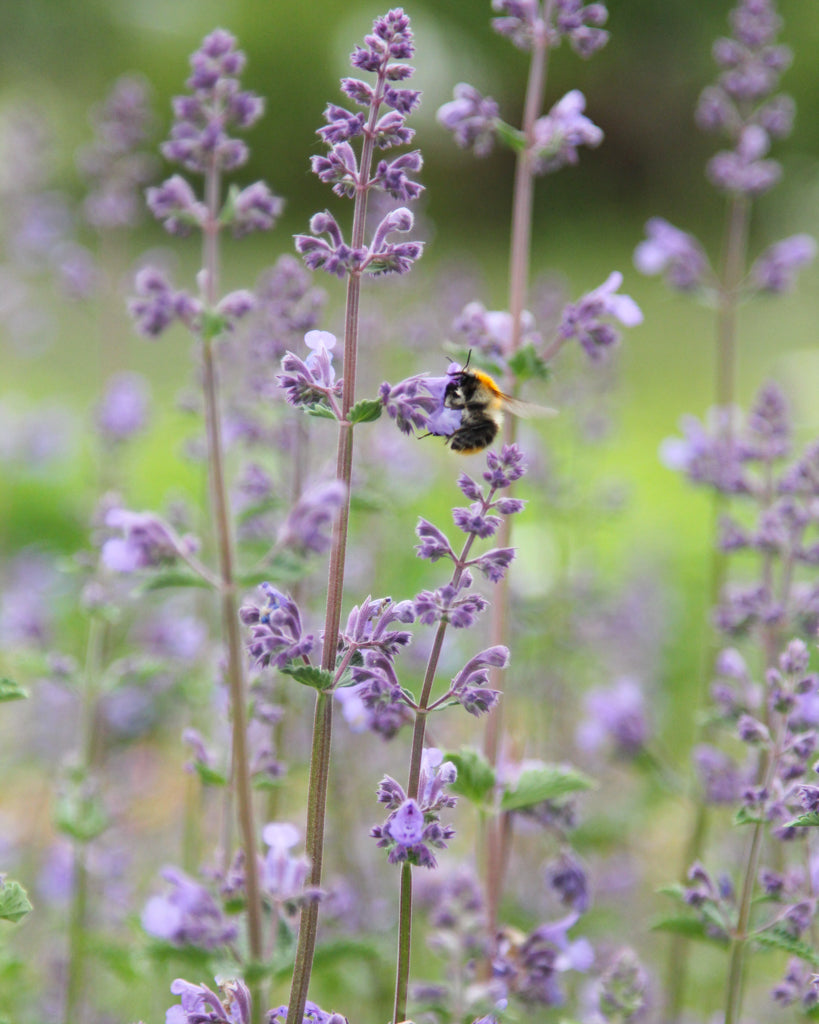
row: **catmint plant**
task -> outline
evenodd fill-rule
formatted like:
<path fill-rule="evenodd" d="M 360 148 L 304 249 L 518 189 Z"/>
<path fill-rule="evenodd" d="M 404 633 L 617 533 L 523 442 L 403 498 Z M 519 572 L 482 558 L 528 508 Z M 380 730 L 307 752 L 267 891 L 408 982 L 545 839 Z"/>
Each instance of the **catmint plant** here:
<path fill-rule="evenodd" d="M 484 157 L 498 141 L 511 147 L 516 155 L 508 281 L 509 311 L 488 311 L 480 303 L 471 303 L 462 313 L 459 325 L 474 357 L 502 375 L 502 390 L 515 397 L 526 378 L 547 375 L 547 367 L 567 342 L 577 341 L 592 361 L 601 360 L 620 338 L 611 321 L 633 327 L 643 319 L 639 309 L 631 298 L 618 292 L 624 278 L 616 271 L 598 288 L 565 307 L 552 336 L 543 338 L 526 306 L 528 301 L 535 180 L 578 162 L 581 147 L 597 148 L 603 140 L 603 131 L 585 114 L 586 100 L 582 92 L 574 88 L 543 113 L 548 61 L 552 51 L 565 40 L 580 57 L 588 58 L 608 42 L 606 5 L 568 0 L 522 3 L 493 0 L 495 30 L 531 56 L 520 130 L 501 120 L 498 103 L 463 82 L 455 87 L 454 99 L 438 111 L 438 122 L 453 133 L 457 144 Z M 490 932 L 496 923 L 501 893 L 503 866 L 509 860 L 502 841 L 503 826 L 498 822 L 488 825 L 486 869 L 487 902 Z M 490 635 L 495 645 L 509 645 L 509 584 L 503 581 L 493 607 Z M 499 710 L 488 718 L 484 743 L 489 763 L 496 764 L 501 747 L 501 722 Z M 517 434 L 513 418 L 507 418 L 503 427 L 503 443 L 512 444 Z M 507 518 L 501 528 L 500 546 L 509 547 L 512 525 Z M 411 423 L 410 416 L 398 414 L 399 425 Z M 496 670 L 490 680 L 499 687 Z"/>
<path fill-rule="evenodd" d="M 421 169 L 422 159 L 417 149 L 392 158 L 376 160 L 376 150 L 385 151 L 410 143 L 414 133 L 405 121 L 421 100 L 419 92 L 398 85 L 412 76 L 413 39 L 409 19 L 399 7 L 374 21 L 372 31 L 351 54 L 351 66 L 370 77 L 365 80 L 348 76 L 340 84 L 345 97 L 361 110 L 352 111 L 331 102 L 323 112 L 327 124 L 317 131 L 328 152 L 311 158 L 313 172 L 337 194 L 355 201 L 349 242 L 336 219 L 328 210 L 314 215 L 310 222 L 310 234 L 296 235 L 296 247 L 309 269 L 321 269 L 347 282 L 341 378 L 337 381 L 332 354 L 335 339 L 315 337 L 307 359 L 290 352 L 283 359 L 280 383 L 290 404 L 321 410 L 338 421 L 334 525 L 330 551 L 328 587 L 320 672 L 313 684 L 317 690 L 308 800 L 307 841 L 311 884 L 317 888 L 321 883 L 324 821 L 329 765 L 333 683 L 337 670 L 352 474 L 354 424 L 379 415 L 379 402 L 356 403 L 360 292 L 362 277 L 408 272 L 423 251 L 420 242 L 392 240 L 392 235 L 411 232 L 414 217 L 404 205 L 384 215 L 368 242 L 365 236 L 368 194 L 375 189 L 404 204 L 418 196 L 422 187 L 411 177 Z M 303 908 L 287 1020 L 288 1024 L 302 1024 L 316 940 L 318 903 L 314 901 Z M 313 502 L 327 504 L 329 493 Z"/>
<path fill-rule="evenodd" d="M 792 132 L 795 108 L 792 98 L 777 92 L 781 75 L 791 62 L 791 50 L 776 41 L 782 23 L 773 0 L 740 0 L 730 13 L 731 34 L 716 41 L 712 52 L 720 71 L 716 82 L 701 93 L 695 116 L 700 129 L 727 137 L 729 148 L 719 151 L 709 161 L 705 172 L 711 184 L 727 197 L 721 264 L 714 269 L 698 239 L 658 217 L 646 223 L 646 238 L 634 251 L 635 266 L 646 274 L 663 274 L 670 287 L 704 297 L 716 310 L 715 409 L 710 413 L 711 430 L 690 417 L 685 423 L 686 443 L 673 442 L 664 449 L 667 460 L 713 488 L 716 520 L 726 517 L 729 497 L 747 493 L 774 495 L 771 462 L 785 453 L 775 450 L 786 440 L 780 394 L 774 387 L 761 394 L 748 427 L 763 434 L 748 441 L 740 435 L 735 410 L 737 351 L 737 313 L 741 301 L 760 293 L 780 294 L 792 288 L 799 270 L 814 258 L 815 240 L 802 233 L 765 248 L 749 267 L 748 241 L 753 203 L 781 180 L 782 167 L 768 155 L 772 144 Z M 680 938 L 672 948 L 666 998 L 670 1014 L 676 1020 L 682 1004 L 685 972 Z M 726 580 L 725 552 L 732 547 L 731 524 L 724 523 L 711 568 L 711 602 L 716 604 Z M 741 928 L 734 953 L 728 1012 L 737 1019 L 741 966 L 747 944 Z M 760 637 L 763 663 L 772 668 L 784 636 L 772 622 Z M 700 803 L 686 854 L 687 864 L 699 857 L 706 804 Z M 747 470 L 755 458 L 763 459 L 763 484 L 752 485 Z M 767 574 L 773 562 L 763 574 L 763 590 L 772 583 Z"/>
<path fill-rule="evenodd" d="M 262 181 L 240 189 L 236 185 L 224 192 L 225 177 L 247 162 L 247 144 L 231 132 L 248 130 L 264 112 L 261 98 L 241 88 L 239 78 L 246 60 L 231 34 L 219 28 L 206 37 L 191 59 L 191 74 L 187 82 L 189 92 L 173 100 L 175 120 L 161 151 L 167 160 L 203 180 L 201 196 L 181 173 L 148 190 L 148 206 L 170 234 L 182 236 L 197 230 L 203 235 L 202 268 L 197 278 L 197 294 L 175 289 L 163 271 L 148 265 L 137 273 L 131 311 L 140 332 L 154 338 L 178 319 L 198 340 L 206 430 L 211 509 L 219 572 L 206 574 L 219 596 L 223 636 L 226 647 L 232 738 L 231 788 L 235 791 L 239 829 L 243 852 L 249 957 L 254 963 L 263 959 L 262 902 L 256 853 L 257 841 L 249 769 L 247 703 L 248 693 L 236 595 L 235 540 L 225 471 L 222 414 L 220 403 L 218 370 L 220 342 L 253 307 L 253 296 L 247 289 L 220 294 L 220 232 L 229 227 L 237 237 L 274 226 L 283 204 Z M 135 550 L 132 518 L 125 543 Z M 260 993 L 256 991 L 255 1019 L 261 1019 Z"/>

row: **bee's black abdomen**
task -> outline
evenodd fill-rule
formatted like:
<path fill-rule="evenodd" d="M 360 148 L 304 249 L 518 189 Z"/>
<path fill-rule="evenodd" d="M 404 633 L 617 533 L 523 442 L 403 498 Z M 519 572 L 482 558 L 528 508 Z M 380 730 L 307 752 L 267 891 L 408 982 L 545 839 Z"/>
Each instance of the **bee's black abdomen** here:
<path fill-rule="evenodd" d="M 484 449 L 492 443 L 497 435 L 499 427 L 497 423 L 490 419 L 486 418 L 479 422 L 471 423 L 456 430 L 448 439 L 448 443 L 453 452 L 468 453 Z"/>

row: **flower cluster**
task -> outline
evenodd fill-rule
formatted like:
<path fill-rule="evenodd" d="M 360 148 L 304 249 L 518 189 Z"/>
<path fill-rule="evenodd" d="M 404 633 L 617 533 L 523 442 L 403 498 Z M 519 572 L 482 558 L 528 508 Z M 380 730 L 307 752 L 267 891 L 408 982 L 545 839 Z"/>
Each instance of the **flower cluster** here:
<path fill-rule="evenodd" d="M 603 284 L 564 309 L 558 333 L 562 340 L 576 339 L 591 360 L 600 360 L 606 350 L 616 345 L 620 337 L 619 332 L 607 321 L 612 319 L 627 327 L 638 326 L 643 320 L 642 312 L 629 295 L 617 294 L 624 278 L 621 273 L 614 271 Z"/>
<path fill-rule="evenodd" d="M 453 783 L 457 777 L 457 771 L 453 763 L 443 761 L 443 754 L 435 748 L 426 748 L 423 755 L 417 799 L 409 798 L 403 788 L 392 778 L 385 776 L 378 788 L 378 800 L 387 806 L 390 813 L 383 825 L 373 827 L 369 835 L 378 840 L 378 846 L 387 849 L 389 862 L 393 864 L 407 862 L 416 866 L 434 868 L 438 865 L 431 849 L 444 849 L 455 833 L 453 827 L 440 824 L 440 812 L 445 808 L 455 807 L 457 800 L 447 794 L 444 787 Z"/>
<path fill-rule="evenodd" d="M 163 870 L 162 875 L 171 885 L 170 891 L 165 896 L 154 896 L 147 902 L 142 915 L 142 924 L 147 932 L 176 946 L 192 946 L 213 951 L 236 940 L 238 932 L 236 925 L 227 920 L 208 890 L 177 868 L 169 867 Z"/>
<path fill-rule="evenodd" d="M 495 30 L 508 38 L 520 49 L 530 50 L 537 40 L 546 38 L 552 46 L 557 45 L 561 38 L 568 38 L 573 49 L 582 57 L 588 57 L 608 43 L 608 33 L 600 27 L 606 23 L 608 14 L 605 4 L 598 2 L 586 4 L 581 0 L 557 0 L 553 3 L 542 4 L 536 0 L 493 0 L 493 7 L 501 16 L 493 19 L 492 23 Z"/>
<path fill-rule="evenodd" d="M 123 508 L 110 508 L 105 517 L 105 526 L 122 532 L 122 537 L 111 537 L 103 542 L 101 550 L 102 563 L 111 570 L 127 573 L 171 563 L 180 558 L 188 561 L 199 548 L 198 541 L 191 535 L 179 537 L 169 524 L 153 513 L 136 513 Z"/>
<path fill-rule="evenodd" d="M 135 75 L 125 75 L 117 80 L 105 102 L 92 112 L 92 121 L 95 131 L 95 140 L 78 154 L 78 165 L 90 185 L 84 204 L 85 217 L 90 224 L 99 229 L 130 227 L 139 222 L 141 211 L 140 190 L 152 177 L 156 168 L 156 160 L 141 148 L 147 143 L 153 125 L 149 88 L 144 79 Z"/>
<path fill-rule="evenodd" d="M 321 407 L 328 409 L 340 419 L 341 413 L 337 400 L 341 396 L 342 380 L 336 380 L 333 356 L 337 338 L 328 332 L 314 330 L 306 332 L 304 340 L 311 353 L 304 359 L 289 351 L 281 359 L 282 373 L 275 378 L 290 405 L 310 409 Z"/>
<path fill-rule="evenodd" d="M 354 77 L 341 80 L 341 92 L 364 110 L 354 113 L 335 104 L 328 104 L 323 116 L 328 123 L 317 132 L 330 151 L 312 158 L 312 171 L 325 183 L 331 185 L 335 194 L 351 198 L 372 189 L 384 192 L 401 204 L 414 200 L 423 189 L 411 176 L 421 171 L 422 157 L 417 149 L 389 160 L 379 160 L 373 172 L 371 165 L 373 149 L 386 150 L 409 143 L 415 132 L 406 126 L 406 119 L 420 103 L 420 92 L 395 85 L 410 78 L 414 69 L 405 62 L 415 53 L 409 19 L 399 7 L 374 21 L 372 32 L 351 56 L 351 66 L 376 76 L 374 85 Z M 408 209 L 400 207 L 387 213 L 378 224 L 369 245 L 363 245 L 363 237 L 351 245 L 345 242 L 341 228 L 328 210 L 312 216 L 309 235 L 296 235 L 296 247 L 310 270 L 321 269 L 337 276 L 407 272 L 422 254 L 423 244 L 414 241 L 394 242 L 387 239 L 394 232 L 405 234 L 413 229 L 413 217 Z M 360 159 L 350 141 L 357 138 L 363 140 Z"/>
<path fill-rule="evenodd" d="M 716 153 L 707 164 L 707 176 L 714 186 L 732 196 L 752 199 L 771 189 L 781 179 L 781 164 L 767 157 L 773 140 L 786 137 L 791 132 L 796 108 L 790 96 L 775 93 L 781 73 L 790 65 L 791 50 L 775 42 L 780 25 L 772 0 L 740 0 L 731 13 L 732 36 L 716 41 L 712 54 L 721 71 L 716 83 L 702 90 L 696 112 L 696 121 L 703 130 L 726 135 L 734 147 Z M 647 239 L 638 245 L 633 256 L 637 269 L 646 274 L 664 274 L 668 285 L 679 290 L 714 289 L 716 278 L 698 241 L 660 218 L 652 218 L 646 225 Z M 756 259 L 744 289 L 778 293 L 792 288 L 798 271 L 814 259 L 817 245 L 811 236 L 800 233 L 773 244 Z"/>
<path fill-rule="evenodd" d="M 261 588 L 267 596 L 264 605 L 249 604 L 243 605 L 239 613 L 242 623 L 249 628 L 248 650 L 258 668 L 270 666 L 281 668 L 293 661 L 307 659 L 314 648 L 315 640 L 313 634 L 304 635 L 299 610 L 294 601 L 268 583 L 262 583 Z"/>

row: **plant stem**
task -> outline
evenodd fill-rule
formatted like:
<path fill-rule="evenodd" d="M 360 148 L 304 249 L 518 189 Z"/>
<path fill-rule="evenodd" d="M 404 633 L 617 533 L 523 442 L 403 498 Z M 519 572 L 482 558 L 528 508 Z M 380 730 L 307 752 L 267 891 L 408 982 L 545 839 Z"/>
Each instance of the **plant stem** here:
<path fill-rule="evenodd" d="M 345 485 L 345 497 L 335 524 L 329 562 L 322 668 L 331 672 L 335 670 L 342 605 L 349 520 L 353 454 L 353 424 L 346 420 L 355 399 L 361 277 L 360 272 L 350 272 L 346 293 L 342 400 L 337 451 L 336 478 Z M 332 725 L 332 695 L 319 692 L 317 696 L 314 718 L 314 732 L 310 768 L 306 833 L 306 852 L 310 862 L 309 885 L 318 888 L 321 883 L 324 837 L 324 826 L 329 774 Z M 317 902 L 311 900 L 302 908 L 296 959 L 292 979 L 286 1024 L 302 1024 L 315 951 L 319 907 Z M 360 249 L 364 242 L 368 188 L 374 149 L 374 130 L 383 96 L 385 77 L 380 72 L 365 131 L 360 160 L 352 229 L 352 248 Z"/>
<path fill-rule="evenodd" d="M 527 144 L 517 155 L 514 184 L 509 269 L 509 309 L 512 321 L 510 355 L 520 347 L 522 331 L 522 318 L 527 299 L 530 266 L 534 192 L 533 159 L 531 145 L 534 127 L 543 105 L 546 80 L 548 51 L 546 33 L 539 32 L 534 42 L 528 76 L 522 128 Z M 488 817 L 484 822 L 485 878 L 488 930 L 490 936 L 496 932 L 498 908 L 503 881 L 502 864 L 506 859 L 497 822 Z M 506 644 L 508 637 L 508 620 L 510 600 L 509 583 L 507 574 L 500 582 L 496 591 L 491 616 L 490 635 L 492 645 Z M 488 715 L 484 739 L 484 753 L 493 767 L 498 760 L 502 728 L 502 700 Z M 504 517 L 498 536 L 498 547 L 509 547 L 511 543 L 511 517 Z M 502 444 L 513 444 L 516 434 L 516 425 L 512 417 L 507 417 L 503 425 Z M 490 671 L 490 687 L 501 691 L 500 669 L 493 667 Z M 514 375 L 508 374 L 503 385 L 512 394 L 518 389 Z M 551 12 L 551 2 L 546 2 L 542 18 L 543 23 L 547 25 Z"/>
<path fill-rule="evenodd" d="M 237 798 L 238 823 L 244 852 L 245 883 L 247 906 L 248 942 L 251 959 L 258 965 L 263 958 L 261 897 L 258 874 L 257 848 L 247 744 L 247 693 L 235 578 L 234 544 L 225 476 L 216 362 L 212 337 L 202 336 L 202 375 L 207 441 L 211 506 L 218 556 L 220 609 L 224 639 L 227 647 L 227 671 L 232 723 L 232 782 Z M 219 172 L 214 163 L 204 178 L 208 218 L 203 235 L 204 299 L 211 310 L 216 304 L 218 292 L 218 215 L 220 188 Z M 253 1021 L 260 1021 L 262 1013 L 262 987 L 257 983 L 253 988 Z"/>

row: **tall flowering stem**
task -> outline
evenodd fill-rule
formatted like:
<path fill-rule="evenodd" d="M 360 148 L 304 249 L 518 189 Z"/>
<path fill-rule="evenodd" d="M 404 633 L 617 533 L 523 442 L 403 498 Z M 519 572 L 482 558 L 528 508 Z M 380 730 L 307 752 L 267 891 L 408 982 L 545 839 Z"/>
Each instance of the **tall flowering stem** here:
<path fill-rule="evenodd" d="M 526 311 L 530 266 L 535 177 L 577 160 L 578 145 L 598 145 L 603 133 L 581 114 L 586 102 L 578 91 L 570 92 L 543 116 L 549 50 L 565 37 L 580 55 L 589 56 L 607 42 L 608 35 L 600 26 L 608 17 L 604 5 L 551 0 L 524 5 L 504 0 L 494 0 L 493 8 L 502 15 L 494 20 L 494 28 L 531 55 L 521 130 L 514 130 L 500 121 L 494 101 L 481 97 L 471 86 L 457 86 L 455 101 L 440 110 L 439 120 L 454 131 L 460 144 L 472 145 L 477 154 L 487 151 L 493 132 L 516 150 L 509 269 L 509 301 L 508 324 L 503 345 L 503 391 L 515 396 L 522 382 L 517 361 L 531 316 Z M 495 928 L 503 874 L 505 826 L 487 821 L 485 838 L 487 903 L 490 933 Z M 508 641 L 509 581 L 503 581 L 494 604 L 490 629 L 493 645 Z M 501 743 L 502 717 L 499 705 L 487 721 L 484 742 L 485 754 L 492 765 L 497 763 Z M 538 355 L 544 364 L 555 356 L 569 336 L 560 335 Z M 512 445 L 516 436 L 515 420 L 507 418 L 503 426 L 502 442 Z M 504 520 L 499 541 L 507 547 L 511 538 L 511 522 Z M 492 683 L 499 685 L 497 670 L 493 670 Z"/>
<path fill-rule="evenodd" d="M 339 226 L 329 213 L 317 214 L 310 223 L 312 235 L 296 236 L 296 246 L 311 269 L 322 268 L 341 277 L 347 275 L 343 375 L 340 409 L 334 410 L 339 420 L 336 479 L 345 494 L 334 527 L 330 557 L 321 668 L 332 673 L 336 668 L 343 595 L 353 457 L 353 422 L 350 415 L 355 403 L 361 276 L 406 271 L 422 251 L 417 243 L 392 244 L 385 241 L 390 231 L 409 231 L 413 220 L 407 209 L 393 210 L 378 224 L 370 247 L 365 244 L 367 198 L 373 187 L 403 201 L 414 199 L 422 189 L 406 175 L 421 168 L 420 153 L 407 153 L 390 162 L 380 160 L 373 174 L 374 148 L 386 149 L 409 141 L 414 133 L 403 122 L 421 99 L 417 91 L 396 88 L 393 83 L 410 77 L 413 68 L 401 62 L 414 54 L 409 20 L 400 8 L 374 21 L 372 32 L 350 57 L 353 67 L 376 75 L 374 85 L 352 78 L 342 80 L 343 93 L 368 112 L 355 114 L 331 103 L 324 112 L 328 124 L 318 132 L 330 148 L 327 157 L 313 157 L 313 170 L 340 195 L 354 199 L 351 243 L 344 243 Z M 306 851 L 311 863 L 309 884 L 320 887 L 324 841 L 324 823 L 329 773 L 332 708 L 331 693 L 318 691 L 316 700 L 306 827 Z M 314 900 L 303 906 L 286 1024 L 302 1023 L 314 956 L 319 906 Z M 362 135 L 363 139 L 358 160 L 349 140 Z M 316 236 L 329 235 L 330 243 Z"/>
<path fill-rule="evenodd" d="M 227 677 L 232 728 L 231 786 L 225 799 L 235 795 L 245 874 L 247 941 L 250 960 L 258 965 L 263 958 L 262 907 L 247 738 L 247 686 L 243 645 L 239 622 L 233 528 L 226 476 L 218 377 L 218 343 L 253 306 L 253 297 L 244 290 L 220 296 L 219 233 L 229 225 L 237 236 L 274 226 L 283 204 L 261 181 L 242 190 L 232 187 L 224 201 L 222 195 L 224 176 L 247 161 L 248 149 L 244 142 L 227 134 L 230 128 L 246 129 L 263 113 L 263 101 L 253 93 L 241 91 L 238 79 L 246 61 L 231 34 L 219 28 L 206 37 L 199 50 L 191 56 L 190 93 L 173 99 L 175 118 L 162 155 L 204 179 L 204 200 L 198 200 L 188 180 L 176 174 L 159 186 L 148 190 L 148 206 L 171 234 L 184 235 L 195 229 L 202 232 L 202 268 L 198 277 L 199 295 L 174 290 L 160 269 L 145 266 L 136 277 L 137 296 L 130 306 L 140 332 L 155 337 L 175 320 L 180 320 L 200 342 L 211 512 L 217 552 L 218 573 L 209 576 L 218 591 L 223 638 L 227 651 Z M 259 984 L 254 985 L 254 1020 L 261 1020 L 262 1002 Z"/>

